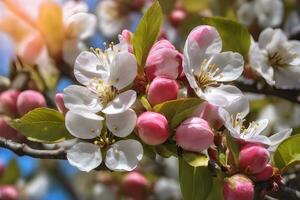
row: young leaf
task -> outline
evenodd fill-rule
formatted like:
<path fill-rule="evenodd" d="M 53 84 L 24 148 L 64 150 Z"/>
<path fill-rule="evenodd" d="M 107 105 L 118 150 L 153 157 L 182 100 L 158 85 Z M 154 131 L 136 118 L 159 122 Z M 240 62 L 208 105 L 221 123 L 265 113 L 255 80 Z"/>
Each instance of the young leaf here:
<path fill-rule="evenodd" d="M 184 19 L 186 20 L 182 23 L 186 25 L 181 28 L 181 34 L 186 35 L 195 27 L 201 25 L 207 25 L 214 26 L 218 31 L 222 39 L 223 51 L 231 51 L 238 52 L 243 56 L 246 61 L 248 57 L 248 52 L 250 47 L 251 41 L 251 37 L 246 27 L 239 23 L 235 21 L 226 18 L 218 17 L 201 17 L 198 15 L 191 15 Z"/>
<path fill-rule="evenodd" d="M 139 67 L 139 72 L 143 71 L 143 68 L 146 61 L 146 59 L 151 48 L 155 42 L 159 34 L 161 25 L 162 25 L 163 20 L 163 16 L 161 7 L 158 1 L 156 0 L 153 4 L 146 12 L 140 21 L 138 26 L 134 34 L 132 42 L 133 43 L 134 53 L 136 57 Z"/>
<path fill-rule="evenodd" d="M 158 112 L 164 115 L 169 121 L 172 129 L 177 127 L 182 121 L 189 117 L 196 108 L 203 100 L 202 100 L 198 98 L 188 98 L 186 99 L 181 99 L 169 101 L 159 104 L 154 107 L 155 112 Z"/>
<path fill-rule="evenodd" d="M 233 137 L 227 132 L 226 133 L 226 139 L 227 145 L 232 155 L 236 166 L 240 165 L 239 164 L 239 148 L 236 142 L 235 142 Z"/>
<path fill-rule="evenodd" d="M 20 170 L 16 160 L 14 159 L 12 159 L 6 167 L 5 171 L 3 175 L 0 179 L 0 185 L 14 185 L 18 180 L 20 176 Z"/>
<path fill-rule="evenodd" d="M 213 178 L 213 176 L 211 172 L 208 167 L 193 167 L 186 162 L 183 158 L 179 158 L 179 178 L 181 190 L 183 197 L 184 200 L 206 200 L 212 188 Z"/>
<path fill-rule="evenodd" d="M 25 115 L 20 119 L 14 120 L 11 124 L 15 129 L 19 131 L 26 136 L 29 140 L 41 142 L 46 143 L 56 143 L 65 140 L 73 138 L 66 129 L 65 124 L 64 116 L 62 114 L 55 110 L 47 108 L 39 108 L 30 112 Z"/>
<path fill-rule="evenodd" d="M 290 137 L 284 141 L 280 144 L 275 152 L 273 157 L 273 161 L 276 167 L 281 170 L 284 171 L 288 169 L 288 168 L 297 164 L 300 164 L 300 150 L 299 146 L 300 142 L 300 134 L 298 134 Z"/>
<path fill-rule="evenodd" d="M 207 167 L 208 165 L 209 159 L 205 154 L 199 153 L 184 152 L 182 155 L 183 158 L 190 166 L 195 167 Z"/>

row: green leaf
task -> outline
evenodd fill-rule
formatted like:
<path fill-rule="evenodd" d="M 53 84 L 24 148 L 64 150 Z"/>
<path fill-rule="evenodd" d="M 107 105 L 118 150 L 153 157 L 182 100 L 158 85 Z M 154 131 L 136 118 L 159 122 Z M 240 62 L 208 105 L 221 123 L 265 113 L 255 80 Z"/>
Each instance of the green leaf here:
<path fill-rule="evenodd" d="M 145 95 L 141 97 L 140 100 L 140 101 L 144 108 L 148 111 L 152 111 L 152 107 Z"/>
<path fill-rule="evenodd" d="M 168 141 L 161 145 L 156 146 L 155 149 L 157 153 L 163 157 L 167 158 L 172 156 L 177 157 L 177 146 L 175 142 L 176 141 L 171 140 L 168 140 Z"/>
<path fill-rule="evenodd" d="M 146 59 L 151 48 L 155 42 L 160 32 L 160 28 L 163 22 L 163 15 L 161 7 L 158 1 L 156 0 L 153 4 L 146 12 L 140 21 L 134 34 L 132 42 L 133 43 L 134 53 L 136 57 L 138 65 L 139 65 L 139 72 L 143 72 L 143 68 L 146 61 Z"/>
<path fill-rule="evenodd" d="M 224 174 L 221 173 L 223 172 L 218 172 L 216 177 L 213 178 L 213 186 L 211 191 L 207 199 L 208 200 L 220 200 L 224 199 L 223 194 L 223 186 Z"/>
<path fill-rule="evenodd" d="M 209 6 L 210 0 L 200 0 L 202 1 L 196 0 L 181 0 L 181 3 L 184 8 L 189 12 L 193 12 L 195 13 L 200 11 L 204 9 L 207 9 Z"/>
<path fill-rule="evenodd" d="M 226 139 L 227 145 L 232 155 L 236 166 L 240 165 L 239 164 L 239 148 L 236 142 L 235 141 L 235 140 L 228 132 L 227 130 L 225 134 L 226 135 Z"/>
<path fill-rule="evenodd" d="M 155 112 L 158 112 L 162 114 L 167 118 L 170 123 L 172 129 L 176 128 L 182 121 L 189 117 L 199 104 L 203 102 L 204 101 L 198 98 L 187 98 L 185 99 L 181 99 L 169 101 L 159 104 L 154 107 Z"/>
<path fill-rule="evenodd" d="M 62 114 L 55 110 L 47 108 L 38 108 L 23 116 L 21 119 L 13 120 L 11 123 L 12 126 L 26 136 L 29 140 L 41 142 L 46 143 L 55 143 L 60 142 L 64 140 L 71 139 L 73 138 L 66 129 L 65 124 L 64 116 Z"/>
<path fill-rule="evenodd" d="M 209 159 L 205 154 L 199 153 L 186 152 L 182 154 L 183 159 L 191 166 L 194 167 L 207 167 L 208 165 Z"/>
<path fill-rule="evenodd" d="M 4 173 L 1 177 L 0 181 L 0 185 L 14 185 L 18 180 L 20 176 L 20 170 L 17 161 L 14 159 L 12 159 L 9 163 L 5 169 Z"/>
<path fill-rule="evenodd" d="M 206 200 L 212 188 L 213 178 L 212 172 L 210 171 L 208 167 L 193 167 L 188 164 L 184 159 L 180 158 L 179 159 L 179 178 L 181 190 L 183 197 L 184 200 Z"/>
<path fill-rule="evenodd" d="M 248 52 L 250 47 L 251 41 L 251 37 L 246 27 L 239 23 L 230 19 L 219 17 L 201 17 L 198 15 L 191 15 L 184 19 L 186 20 L 182 23 L 186 25 L 182 27 L 181 32 L 183 35 L 187 36 L 192 29 L 197 26 L 206 24 L 207 25 L 214 26 L 218 31 L 222 39 L 223 47 L 223 51 L 230 51 L 239 52 L 244 58 L 246 61 L 248 58 Z"/>
<path fill-rule="evenodd" d="M 158 0 L 161 6 L 164 13 L 169 13 L 175 8 L 176 0 Z"/>
<path fill-rule="evenodd" d="M 290 137 L 285 140 L 280 144 L 275 152 L 273 157 L 273 161 L 276 167 L 282 171 L 286 171 L 289 168 L 297 164 L 300 164 L 300 146 L 299 148 L 300 140 L 300 134 L 298 134 Z"/>

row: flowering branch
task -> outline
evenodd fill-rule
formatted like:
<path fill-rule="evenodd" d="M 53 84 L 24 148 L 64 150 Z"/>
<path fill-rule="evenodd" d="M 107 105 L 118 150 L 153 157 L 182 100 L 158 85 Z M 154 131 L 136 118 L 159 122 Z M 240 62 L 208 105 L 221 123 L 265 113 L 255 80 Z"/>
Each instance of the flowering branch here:
<path fill-rule="evenodd" d="M 258 94 L 262 94 L 276 96 L 290 101 L 296 103 L 300 104 L 300 90 L 289 90 L 281 89 L 271 88 L 267 86 L 262 86 L 264 87 L 260 88 L 255 84 L 247 84 L 239 82 L 237 82 L 234 84 L 244 92 L 249 92 Z"/>
<path fill-rule="evenodd" d="M 34 149 L 30 147 L 26 144 L 22 143 L 18 143 L 11 140 L 8 140 L 2 137 L 0 137 L 0 147 L 2 147 L 8 149 L 12 151 L 19 156 L 29 156 L 34 158 L 45 159 L 59 159 L 63 160 L 66 159 L 66 152 L 64 149 L 50 150 L 44 150 Z"/>

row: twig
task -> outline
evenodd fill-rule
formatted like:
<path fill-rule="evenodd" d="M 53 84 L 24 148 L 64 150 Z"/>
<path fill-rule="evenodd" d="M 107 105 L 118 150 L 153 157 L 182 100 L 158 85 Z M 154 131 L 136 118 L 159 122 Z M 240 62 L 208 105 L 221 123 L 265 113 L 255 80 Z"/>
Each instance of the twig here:
<path fill-rule="evenodd" d="M 56 159 L 65 160 L 66 158 L 66 152 L 64 149 L 50 150 L 42 150 L 34 149 L 29 146 L 26 144 L 22 143 L 18 143 L 11 140 L 8 140 L 2 137 L 0 137 L 0 147 L 2 147 L 8 149 L 12 151 L 19 156 L 29 156 L 34 158 L 47 159 Z"/>
<path fill-rule="evenodd" d="M 256 84 L 245 84 L 240 82 L 236 82 L 235 84 L 238 88 L 244 92 L 249 92 L 259 94 L 261 94 L 275 96 L 288 100 L 292 102 L 300 104 L 300 90 L 289 90 L 279 89 L 268 87 L 266 87 L 258 88 Z"/>

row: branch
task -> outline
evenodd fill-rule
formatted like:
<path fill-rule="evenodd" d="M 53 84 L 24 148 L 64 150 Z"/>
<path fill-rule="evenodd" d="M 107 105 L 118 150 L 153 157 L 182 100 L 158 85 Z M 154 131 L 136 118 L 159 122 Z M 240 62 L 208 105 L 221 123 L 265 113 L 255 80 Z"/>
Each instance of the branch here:
<path fill-rule="evenodd" d="M 64 149 L 50 150 L 42 150 L 34 149 L 29 146 L 26 144 L 22 143 L 18 143 L 11 140 L 8 140 L 2 137 L 0 137 L 0 147 L 2 147 L 8 149 L 12 151 L 19 156 L 29 156 L 34 158 L 45 159 L 56 159 L 65 160 L 66 158 L 66 152 Z"/>
<path fill-rule="evenodd" d="M 289 90 L 279 89 L 268 87 L 266 87 L 258 88 L 256 84 L 247 84 L 239 82 L 236 82 L 235 84 L 238 88 L 244 92 L 249 92 L 259 94 L 263 94 L 267 95 L 276 96 L 290 101 L 296 103 L 300 104 L 300 90 Z"/>

